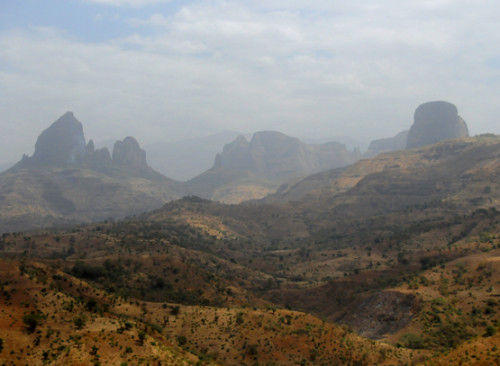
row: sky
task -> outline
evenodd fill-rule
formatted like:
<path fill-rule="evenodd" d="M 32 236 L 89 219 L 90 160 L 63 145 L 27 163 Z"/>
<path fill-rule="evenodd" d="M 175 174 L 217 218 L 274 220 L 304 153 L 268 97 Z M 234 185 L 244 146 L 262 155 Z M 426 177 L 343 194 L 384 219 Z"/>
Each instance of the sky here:
<path fill-rule="evenodd" d="M 309 0 L 230 0 L 0 0 L 0 162 L 18 161 L 24 153 L 32 155 L 37 136 L 66 111 L 72 111 L 83 124 L 86 138 L 98 141 L 135 136 L 142 146 L 158 141 L 169 141 L 208 135 L 225 129 L 247 133 L 263 130 L 277 130 L 292 136 L 317 139 L 333 136 L 350 136 L 365 141 L 394 135 L 412 126 L 414 109 L 423 102 L 443 99 L 456 104 L 472 135 L 487 132 L 500 133 L 498 96 L 500 88 L 500 2 L 492 0 Z"/>

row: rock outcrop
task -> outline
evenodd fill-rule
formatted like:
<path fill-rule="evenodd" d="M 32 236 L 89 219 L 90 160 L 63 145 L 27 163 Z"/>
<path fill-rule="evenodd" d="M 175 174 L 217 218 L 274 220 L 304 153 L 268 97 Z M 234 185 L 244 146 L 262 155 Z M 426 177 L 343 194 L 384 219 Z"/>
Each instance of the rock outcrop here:
<path fill-rule="evenodd" d="M 215 168 L 220 168 L 240 170 L 250 170 L 250 165 L 251 165 L 249 152 L 249 148 L 250 144 L 244 136 L 238 136 L 234 141 L 230 143 L 225 145 L 221 154 L 217 154 L 216 159 L 214 165 Z"/>
<path fill-rule="evenodd" d="M 135 138 L 130 136 L 121 141 L 117 141 L 114 146 L 113 151 L 112 159 L 115 164 L 124 165 L 129 167 L 138 168 L 147 166 L 146 155 L 145 151 L 141 149 L 139 144 Z"/>
<path fill-rule="evenodd" d="M 467 126 L 464 120 L 458 115 L 458 111 L 456 106 L 448 102 L 442 101 L 435 101 L 422 104 L 416 110 L 414 116 L 414 122 L 409 131 L 406 146 L 407 149 L 415 148 L 436 143 L 444 139 L 464 137 L 469 135 Z"/>
<path fill-rule="evenodd" d="M 86 154 L 86 144 L 82 124 L 77 120 L 72 112 L 67 112 L 49 127 L 41 133 L 36 142 L 34 154 L 30 162 L 32 165 L 45 166 L 55 166 L 78 163 Z"/>
<path fill-rule="evenodd" d="M 67 112 L 40 134 L 36 142 L 34 155 L 30 157 L 24 155 L 22 160 L 10 169 L 14 171 L 26 168 L 86 168 L 115 177 L 128 177 L 132 176 L 155 180 L 167 179 L 148 165 L 145 152 L 140 146 L 136 139 L 130 136 L 121 141 L 115 143 L 112 156 L 107 148 L 95 150 L 93 139 L 86 143 L 82 124 L 77 120 L 72 112 Z"/>

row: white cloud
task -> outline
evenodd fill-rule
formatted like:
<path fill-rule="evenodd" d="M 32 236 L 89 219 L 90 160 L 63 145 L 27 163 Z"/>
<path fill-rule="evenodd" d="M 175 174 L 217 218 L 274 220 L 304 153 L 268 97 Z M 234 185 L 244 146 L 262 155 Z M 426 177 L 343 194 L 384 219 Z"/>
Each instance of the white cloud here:
<path fill-rule="evenodd" d="M 156 14 L 152 14 L 147 20 L 136 18 L 128 19 L 127 22 L 133 26 L 147 26 L 160 27 L 164 27 L 168 26 L 169 23 L 168 18 L 163 15 L 159 13 L 154 13 Z"/>
<path fill-rule="evenodd" d="M 88 138 L 119 138 L 133 134 L 143 144 L 155 139 L 173 139 L 220 129 L 248 130 L 275 129 L 294 135 L 323 136 L 345 134 L 365 138 L 389 136 L 410 126 L 414 109 L 423 102 L 440 98 L 454 102 L 474 133 L 487 131 L 500 132 L 497 122 L 498 111 L 496 97 L 500 91 L 500 70 L 486 61 L 498 58 L 495 9 L 484 7 L 484 2 L 452 1 L 380 1 L 375 8 L 372 1 L 343 2 L 317 1 L 306 3 L 296 0 L 267 2 L 251 1 L 194 1 L 170 14 L 157 9 L 142 18 L 128 19 L 129 33 L 108 42 L 97 43 L 83 42 L 72 38 L 70 33 L 50 28 L 37 28 L 0 33 L 0 125 L 15 123 L 20 129 L 0 137 L 0 144 L 19 156 L 23 152 L 30 152 L 38 133 L 66 110 L 72 110 L 83 123 Z"/>

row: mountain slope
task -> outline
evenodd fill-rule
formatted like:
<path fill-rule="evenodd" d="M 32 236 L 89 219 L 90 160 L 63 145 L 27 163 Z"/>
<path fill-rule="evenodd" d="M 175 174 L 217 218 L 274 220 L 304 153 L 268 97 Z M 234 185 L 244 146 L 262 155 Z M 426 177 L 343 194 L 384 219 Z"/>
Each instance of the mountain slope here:
<path fill-rule="evenodd" d="M 349 167 L 316 174 L 309 177 L 291 186 L 284 187 L 267 200 L 299 200 L 306 197 L 317 200 L 332 199 L 337 196 L 338 201 L 351 202 L 355 199 L 360 205 L 364 199 L 362 195 L 371 196 L 370 200 L 376 199 L 381 205 L 390 206 L 391 204 L 401 206 L 447 198 L 447 202 L 451 202 L 457 194 L 461 198 L 473 199 L 473 195 L 480 200 L 481 190 L 494 190 L 499 167 L 497 160 L 500 153 L 500 137 L 492 135 L 476 136 L 478 137 L 447 140 L 437 144 L 415 149 L 382 154 L 370 159 L 364 159 Z"/>

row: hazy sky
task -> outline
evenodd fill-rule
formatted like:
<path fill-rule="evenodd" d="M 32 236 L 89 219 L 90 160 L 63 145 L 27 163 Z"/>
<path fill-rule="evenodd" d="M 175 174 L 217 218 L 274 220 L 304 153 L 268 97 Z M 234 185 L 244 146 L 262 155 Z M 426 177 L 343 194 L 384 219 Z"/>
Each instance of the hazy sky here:
<path fill-rule="evenodd" d="M 487 132 L 499 133 L 500 96 L 500 2 L 475 0 L 320 0 L 316 1 L 272 0 L 190 1 L 158 0 L 0 0 L 0 161 L 17 161 L 23 153 L 32 154 L 36 137 L 63 113 L 70 109 L 83 124 L 87 139 L 102 140 L 134 135 L 142 145 L 159 140 L 173 140 L 210 133 L 225 129 L 249 132 L 260 130 L 278 130 L 293 136 L 317 137 L 347 135 L 369 140 L 393 135 L 411 126 L 414 109 L 425 101 L 446 100 L 456 104 L 472 134 Z"/>

